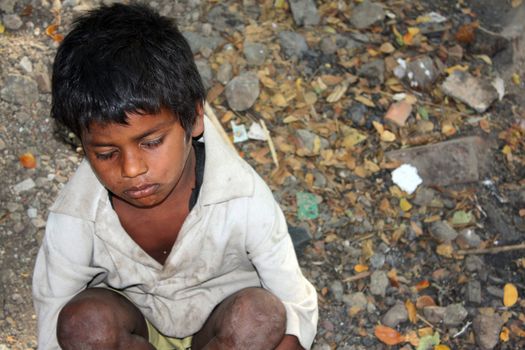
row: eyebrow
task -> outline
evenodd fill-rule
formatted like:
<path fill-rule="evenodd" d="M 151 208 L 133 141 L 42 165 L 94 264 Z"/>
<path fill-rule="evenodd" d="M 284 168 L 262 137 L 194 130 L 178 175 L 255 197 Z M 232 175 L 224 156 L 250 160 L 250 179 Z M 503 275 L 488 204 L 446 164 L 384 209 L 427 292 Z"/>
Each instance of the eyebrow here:
<path fill-rule="evenodd" d="M 133 141 L 137 142 L 152 134 L 153 134 L 173 124 L 173 122 L 171 121 L 166 121 L 138 135 L 133 137 Z M 89 142 L 90 147 L 113 147 L 114 145 L 110 143 L 98 142 L 100 143 Z"/>

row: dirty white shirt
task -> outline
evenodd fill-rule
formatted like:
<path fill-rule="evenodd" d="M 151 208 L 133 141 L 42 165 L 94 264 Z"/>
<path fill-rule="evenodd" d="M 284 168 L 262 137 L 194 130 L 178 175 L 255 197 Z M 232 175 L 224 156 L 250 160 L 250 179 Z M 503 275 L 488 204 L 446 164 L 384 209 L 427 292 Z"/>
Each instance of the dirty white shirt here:
<path fill-rule="evenodd" d="M 107 191 L 96 178 L 87 161 L 83 161 L 50 210 L 45 237 L 37 257 L 33 280 L 33 297 L 38 319 L 38 349 L 59 349 L 56 337 L 57 316 L 62 307 L 75 295 L 89 287 L 101 286 L 122 290 L 151 323 L 165 335 L 180 338 L 192 335 L 200 329 L 215 306 L 231 294 L 246 287 L 261 286 L 275 294 L 285 305 L 287 317 L 287 334 L 296 335 L 304 348 L 310 348 L 315 335 L 318 317 L 317 297 L 315 289 L 302 274 L 288 233 L 285 219 L 269 188 L 250 166 L 235 153 L 221 138 L 209 120 L 205 117 L 205 167 L 203 181 L 197 203 L 190 212 L 164 265 L 160 264 L 141 249 L 123 229 L 109 199 Z"/>

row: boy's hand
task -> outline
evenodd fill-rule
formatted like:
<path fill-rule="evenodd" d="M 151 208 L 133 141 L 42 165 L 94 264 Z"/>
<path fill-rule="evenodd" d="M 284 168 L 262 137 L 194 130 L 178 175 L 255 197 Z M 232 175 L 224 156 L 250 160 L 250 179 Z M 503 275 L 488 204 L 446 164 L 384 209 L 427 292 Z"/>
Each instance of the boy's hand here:
<path fill-rule="evenodd" d="M 279 345 L 274 349 L 277 350 L 304 350 L 304 349 L 300 344 L 297 337 L 293 335 L 284 335 L 283 339 Z"/>

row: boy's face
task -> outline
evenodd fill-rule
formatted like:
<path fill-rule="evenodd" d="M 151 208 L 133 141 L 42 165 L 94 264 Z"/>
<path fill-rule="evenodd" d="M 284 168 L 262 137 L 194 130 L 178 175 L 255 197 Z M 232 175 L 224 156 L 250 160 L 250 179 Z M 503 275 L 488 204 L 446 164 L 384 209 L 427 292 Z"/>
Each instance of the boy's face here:
<path fill-rule="evenodd" d="M 152 207 L 162 202 L 173 192 L 180 180 L 190 170 L 185 166 L 191 149 L 191 139 L 185 136 L 185 132 L 177 118 L 169 111 L 164 109 L 158 114 L 146 115 L 128 114 L 128 126 L 115 123 L 107 124 L 92 123 L 88 131 L 84 131 L 82 135 L 82 143 L 87 157 L 96 175 L 103 185 L 116 196 L 135 207 Z M 203 119 L 202 108 L 197 108 L 198 116 L 192 131 L 191 136 L 199 136 L 203 131 Z"/>

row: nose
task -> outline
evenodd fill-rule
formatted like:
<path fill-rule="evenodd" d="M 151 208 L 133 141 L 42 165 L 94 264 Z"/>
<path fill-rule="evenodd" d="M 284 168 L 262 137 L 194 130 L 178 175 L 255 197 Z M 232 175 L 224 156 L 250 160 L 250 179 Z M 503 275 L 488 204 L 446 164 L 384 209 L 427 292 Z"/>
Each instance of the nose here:
<path fill-rule="evenodd" d="M 148 167 L 146 162 L 143 158 L 139 151 L 130 151 L 123 154 L 121 162 L 121 173 L 123 177 L 133 178 L 146 173 L 148 171 Z"/>

